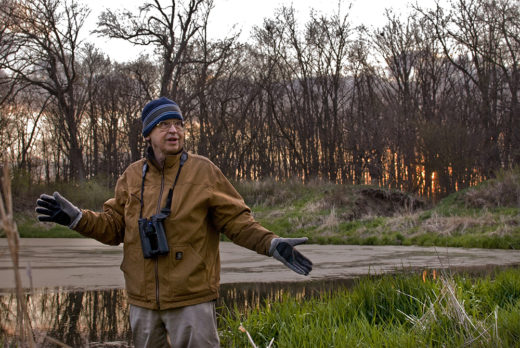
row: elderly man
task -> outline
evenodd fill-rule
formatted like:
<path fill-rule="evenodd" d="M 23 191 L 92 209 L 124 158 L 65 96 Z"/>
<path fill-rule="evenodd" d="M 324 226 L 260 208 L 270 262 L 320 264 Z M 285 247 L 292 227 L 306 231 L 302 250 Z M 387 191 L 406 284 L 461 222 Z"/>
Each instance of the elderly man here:
<path fill-rule="evenodd" d="M 148 103 L 142 111 L 143 135 L 149 144 L 145 158 L 131 164 L 118 179 L 114 197 L 105 202 L 102 213 L 79 209 L 55 191 L 53 196 L 43 194 L 37 202 L 38 220 L 62 224 L 100 242 L 113 245 L 124 243 L 124 253 L 121 268 L 124 274 L 130 309 L 130 320 L 135 347 L 167 347 L 171 343 L 173 347 L 219 347 L 215 310 L 215 300 L 218 296 L 220 273 L 219 244 L 220 233 L 224 233 L 234 243 L 268 256 L 272 256 L 297 273 L 307 275 L 312 269 L 312 263 L 293 247 L 305 242 L 306 238 L 280 238 L 255 221 L 244 201 L 218 168 L 207 158 L 187 152 L 184 148 L 184 120 L 178 105 L 163 96 Z"/>

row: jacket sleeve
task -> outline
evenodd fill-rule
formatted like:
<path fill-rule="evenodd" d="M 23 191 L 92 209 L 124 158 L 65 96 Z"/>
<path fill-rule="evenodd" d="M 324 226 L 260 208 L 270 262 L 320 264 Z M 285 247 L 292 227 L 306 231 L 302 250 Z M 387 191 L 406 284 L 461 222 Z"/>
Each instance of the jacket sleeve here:
<path fill-rule="evenodd" d="M 278 237 L 277 235 L 263 227 L 253 217 L 250 209 L 245 203 L 243 199 L 218 168 L 214 167 L 214 182 L 211 195 L 210 210 L 213 222 L 216 228 L 223 233 L 236 244 L 254 251 L 260 254 L 268 255 L 269 248 L 271 244 L 272 239 Z"/>
<path fill-rule="evenodd" d="M 124 232 L 125 228 L 124 217 L 125 203 L 128 197 L 128 191 L 125 172 L 118 180 L 115 190 L 115 197 L 106 201 L 103 206 L 103 212 L 96 212 L 89 210 L 82 210 L 82 217 L 74 229 L 83 235 L 87 237 L 95 239 L 105 244 L 114 245 L 120 244 L 124 239 Z"/>

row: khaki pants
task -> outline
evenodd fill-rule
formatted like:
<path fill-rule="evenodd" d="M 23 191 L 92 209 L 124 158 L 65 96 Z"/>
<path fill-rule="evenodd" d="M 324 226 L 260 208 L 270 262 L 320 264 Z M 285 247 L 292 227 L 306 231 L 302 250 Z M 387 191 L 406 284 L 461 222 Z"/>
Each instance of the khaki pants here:
<path fill-rule="evenodd" d="M 132 305 L 130 305 L 130 321 L 135 348 L 153 347 L 194 348 L 212 348 L 219 347 L 219 341 L 217 329 L 215 307 L 215 302 L 212 301 L 191 306 L 173 309 L 161 310 L 152 310 Z"/>

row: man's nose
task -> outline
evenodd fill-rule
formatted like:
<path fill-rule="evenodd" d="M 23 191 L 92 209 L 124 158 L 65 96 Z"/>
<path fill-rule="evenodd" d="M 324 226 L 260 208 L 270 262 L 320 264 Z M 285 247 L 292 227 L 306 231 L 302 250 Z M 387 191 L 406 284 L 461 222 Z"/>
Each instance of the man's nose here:
<path fill-rule="evenodd" d="M 168 129 L 168 133 L 178 133 L 178 129 L 176 128 L 175 124 L 171 124 L 169 128 Z"/>

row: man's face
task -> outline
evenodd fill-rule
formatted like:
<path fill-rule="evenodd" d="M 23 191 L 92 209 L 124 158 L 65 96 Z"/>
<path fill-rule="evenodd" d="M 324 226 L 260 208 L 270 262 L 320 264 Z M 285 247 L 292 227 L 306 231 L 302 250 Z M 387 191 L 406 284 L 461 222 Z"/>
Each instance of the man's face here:
<path fill-rule="evenodd" d="M 150 141 L 156 158 L 161 163 L 163 162 L 166 156 L 176 154 L 180 152 L 184 145 L 184 129 L 182 121 L 177 119 L 167 119 L 169 120 L 162 121 L 154 128 L 146 139 Z"/>

